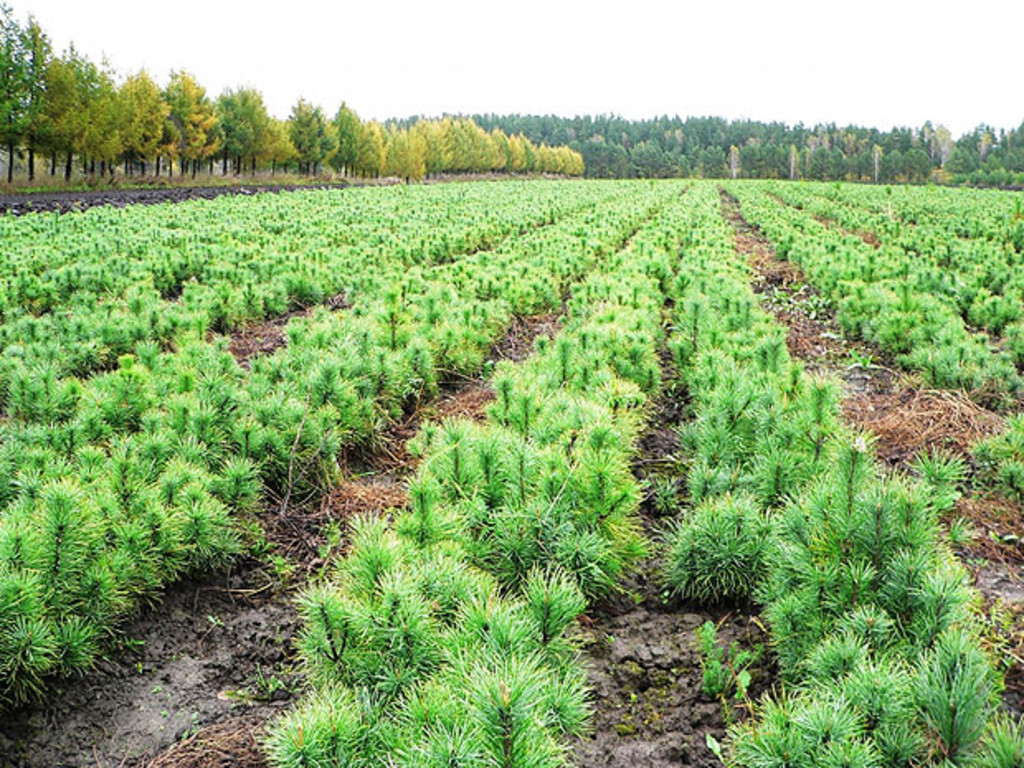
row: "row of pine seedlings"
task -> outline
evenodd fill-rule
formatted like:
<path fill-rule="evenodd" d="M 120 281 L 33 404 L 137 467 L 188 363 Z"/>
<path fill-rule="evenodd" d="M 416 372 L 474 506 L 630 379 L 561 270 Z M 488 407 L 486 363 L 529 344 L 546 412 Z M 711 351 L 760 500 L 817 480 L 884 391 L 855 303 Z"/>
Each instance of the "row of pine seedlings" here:
<path fill-rule="evenodd" d="M 613 251 L 670 191 L 607 196 L 555 225 L 538 229 L 492 251 L 480 251 L 434 265 L 410 266 L 380 261 L 376 286 L 368 285 L 352 309 L 340 314 L 321 308 L 287 325 L 288 347 L 252 361 L 252 371 L 243 370 L 228 351 L 226 338 L 207 340 L 206 329 L 181 329 L 170 352 L 152 341 L 139 341 L 114 370 L 85 379 L 52 376 L 33 379 L 38 367 L 13 368 L 4 419 L 0 421 L 0 709 L 42 695 L 48 678 L 89 669 L 131 609 L 187 573 L 206 573 L 238 555 L 254 538 L 246 521 L 266 496 L 299 498 L 329 486 L 338 473 L 336 458 L 343 448 L 370 443 L 385 422 L 437 391 L 439 379 L 478 372 L 512 313 L 550 312 L 561 305 L 560 286 L 581 278 L 604 253 Z M 13 384 L 22 378 L 34 382 L 30 391 Z"/>
<path fill-rule="evenodd" d="M 755 603 L 769 629 L 781 679 L 746 722 L 733 726 L 725 756 L 730 765 L 748 768 L 907 768 L 923 766 L 1021 768 L 1024 746 L 1010 722 L 994 715 L 1001 683 L 985 650 L 976 593 L 940 535 L 939 516 L 954 504 L 963 466 L 938 454 L 919 457 L 912 476 L 883 474 L 873 456 L 871 436 L 852 432 L 839 421 L 838 385 L 806 374 L 787 354 L 784 331 L 761 311 L 749 286 L 749 270 L 736 253 L 713 187 L 695 190 L 695 244 L 683 252 L 671 345 L 680 375 L 691 398 L 692 420 L 683 430 L 688 502 L 667 538 L 666 578 L 680 596 L 706 603 Z"/>
<path fill-rule="evenodd" d="M 1005 330 L 996 318 L 1007 302 L 1016 303 L 1006 297 L 991 297 L 971 313 L 957 305 L 956 295 L 970 293 L 963 289 L 966 281 L 949 262 L 941 263 L 933 254 L 889 246 L 876 249 L 859 238 L 818 222 L 810 214 L 779 201 L 795 194 L 788 187 L 776 186 L 780 199 L 773 198 L 764 187 L 733 182 L 728 187 L 741 203 L 746 220 L 759 227 L 774 244 L 777 257 L 798 264 L 819 291 L 835 300 L 838 321 L 847 335 L 871 341 L 905 368 L 920 372 L 931 387 L 972 390 L 985 389 L 1005 404 L 1024 391 L 1024 383 L 1015 366 L 1013 337 L 1008 335 L 1006 348 L 994 347 L 986 335 L 974 332 L 965 322 L 963 314 L 979 324 L 994 324 L 994 334 Z M 980 269 L 997 269 L 987 264 Z"/>
<path fill-rule="evenodd" d="M 588 690 L 571 628 L 590 601 L 615 589 L 624 571 L 647 550 L 637 513 L 641 491 L 629 468 L 650 397 L 659 391 L 661 377 L 657 347 L 662 334 L 663 280 L 679 247 L 681 199 L 671 202 L 617 252 L 607 254 L 587 280 L 574 286 L 563 330 L 553 339 L 537 338 L 534 353 L 522 363 L 498 363 L 491 380 L 495 395 L 483 424 L 459 419 L 425 424 L 410 447 L 423 458 L 409 489 L 410 504 L 392 515 L 351 520 L 351 547 L 328 582 L 309 590 L 300 598 L 303 623 L 300 646 L 313 688 L 297 709 L 275 723 L 266 742 L 271 763 L 279 768 L 358 765 L 546 767 L 570 763 L 568 740 L 586 730 L 590 714 Z"/>

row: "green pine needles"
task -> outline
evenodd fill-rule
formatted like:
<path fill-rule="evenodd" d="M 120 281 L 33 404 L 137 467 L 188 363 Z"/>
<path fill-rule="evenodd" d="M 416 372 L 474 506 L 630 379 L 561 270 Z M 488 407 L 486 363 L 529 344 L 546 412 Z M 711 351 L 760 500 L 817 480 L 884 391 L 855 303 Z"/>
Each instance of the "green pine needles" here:
<path fill-rule="evenodd" d="M 750 599 L 762 605 L 784 686 L 761 702 L 754 717 L 732 728 L 727 751 L 729 764 L 744 768 L 967 766 L 1013 754 L 1015 731 L 1005 721 L 989 726 L 999 684 L 991 660 L 982 649 L 972 595 L 965 572 L 943 545 L 938 520 L 956 504 L 964 474 L 963 462 L 941 453 L 923 454 L 911 468 L 916 478 L 883 475 L 874 460 L 870 436 L 849 433 L 838 422 L 838 397 L 834 385 L 804 375 L 799 365 L 789 360 L 771 323 L 745 307 L 746 274 L 724 247 L 717 260 L 697 253 L 688 260 L 693 270 L 676 305 L 676 326 L 684 332 L 675 347 L 695 418 L 680 434 L 689 459 L 687 483 L 689 503 L 666 533 L 665 583 L 684 598 L 707 602 Z M 708 688 L 719 692 L 729 683 L 709 632 L 703 639 Z M 906 312 L 916 311 L 914 295 L 903 293 Z M 711 275 L 722 285 L 705 289 Z"/>

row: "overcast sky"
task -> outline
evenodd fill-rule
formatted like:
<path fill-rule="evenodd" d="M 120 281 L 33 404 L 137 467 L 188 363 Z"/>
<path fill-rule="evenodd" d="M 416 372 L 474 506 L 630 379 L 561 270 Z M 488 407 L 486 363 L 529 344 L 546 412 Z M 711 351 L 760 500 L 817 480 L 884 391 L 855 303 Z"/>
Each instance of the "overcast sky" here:
<path fill-rule="evenodd" d="M 213 96 L 230 86 L 251 85 L 261 90 L 272 113 L 284 118 L 300 95 L 333 112 L 345 100 L 365 119 L 462 112 L 583 114 L 616 113 L 632 119 L 662 115 L 715 115 L 790 122 L 920 126 L 927 118 L 960 134 L 983 122 L 1000 127 L 1017 127 L 1024 119 L 1023 0 L 921 1 L 915 0 L 730 0 L 724 3 L 653 0 L 608 3 L 523 0 L 415 0 L 316 2 L 301 0 L 278 2 L 110 0 L 7 0 L 21 19 L 34 13 L 60 51 L 70 43 L 97 61 L 105 54 L 120 73 L 146 68 L 163 86 L 171 69 L 188 69 Z"/>

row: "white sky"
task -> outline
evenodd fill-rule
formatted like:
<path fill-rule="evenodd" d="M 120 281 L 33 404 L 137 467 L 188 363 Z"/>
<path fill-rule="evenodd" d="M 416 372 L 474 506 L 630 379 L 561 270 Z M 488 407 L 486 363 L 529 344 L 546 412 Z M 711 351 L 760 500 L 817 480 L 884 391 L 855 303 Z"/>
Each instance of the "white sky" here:
<path fill-rule="evenodd" d="M 846 0 L 777 0 L 578 2 L 551 0 L 393 0 L 373 2 L 173 0 L 8 0 L 21 20 L 34 13 L 60 52 L 71 42 L 96 61 L 105 54 L 121 74 L 145 67 L 163 86 L 172 68 L 188 69 L 213 97 L 227 87 L 250 84 L 261 90 L 272 113 L 284 118 L 300 95 L 320 105 L 331 115 L 344 99 L 365 119 L 477 112 L 553 114 L 615 113 L 631 118 L 678 114 L 877 126 L 945 124 L 957 135 L 983 122 L 999 127 L 1017 127 L 1024 119 L 1023 0 Z"/>

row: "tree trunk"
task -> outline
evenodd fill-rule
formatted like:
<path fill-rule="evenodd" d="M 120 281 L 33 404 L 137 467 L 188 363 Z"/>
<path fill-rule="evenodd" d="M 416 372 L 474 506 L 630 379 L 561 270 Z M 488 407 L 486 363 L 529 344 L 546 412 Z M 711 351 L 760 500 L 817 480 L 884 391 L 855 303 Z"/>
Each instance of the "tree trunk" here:
<path fill-rule="evenodd" d="M 155 168 L 155 175 L 158 179 L 161 174 L 161 156 L 157 155 L 154 162 Z"/>
<path fill-rule="evenodd" d="M 51 162 L 50 163 L 50 175 L 51 177 L 55 176 L 56 172 L 56 154 L 54 151 L 50 158 Z"/>
<path fill-rule="evenodd" d="M 214 172 L 214 159 L 211 157 L 209 161 L 209 174 L 212 176 Z"/>
<path fill-rule="evenodd" d="M 228 154 L 226 150 L 222 157 L 222 176 L 226 176 L 228 171 Z"/>
<path fill-rule="evenodd" d="M 66 156 L 65 175 L 65 182 L 70 181 L 72 174 L 72 169 L 73 157 L 72 152 L 69 151 Z"/>
<path fill-rule="evenodd" d="M 30 141 L 28 159 L 28 177 L 30 182 L 34 181 L 35 177 L 35 150 L 34 141 Z"/>
<path fill-rule="evenodd" d="M 92 176 L 95 176 L 96 168 L 96 162 L 93 158 L 90 162 L 89 174 Z"/>
<path fill-rule="evenodd" d="M 141 175 L 145 177 L 147 169 L 147 164 L 145 159 L 143 159 L 140 164 L 141 166 Z"/>
<path fill-rule="evenodd" d="M 276 174 L 276 159 L 272 161 L 272 176 Z"/>
<path fill-rule="evenodd" d="M 191 175 L 192 179 L 195 179 L 197 173 L 199 161 L 197 160 L 193 160 L 192 165 L 192 171 Z"/>
<path fill-rule="evenodd" d="M 8 184 L 12 184 L 13 180 L 14 154 L 14 147 L 13 143 L 9 143 L 7 148 L 8 152 L 8 157 L 7 180 Z"/>
<path fill-rule="evenodd" d="M 257 160 L 255 156 L 253 156 L 251 165 L 252 175 L 255 176 L 257 171 Z"/>
<path fill-rule="evenodd" d="M 100 177 L 102 178 L 106 176 L 106 168 L 107 164 L 106 161 L 101 161 L 100 166 Z"/>

